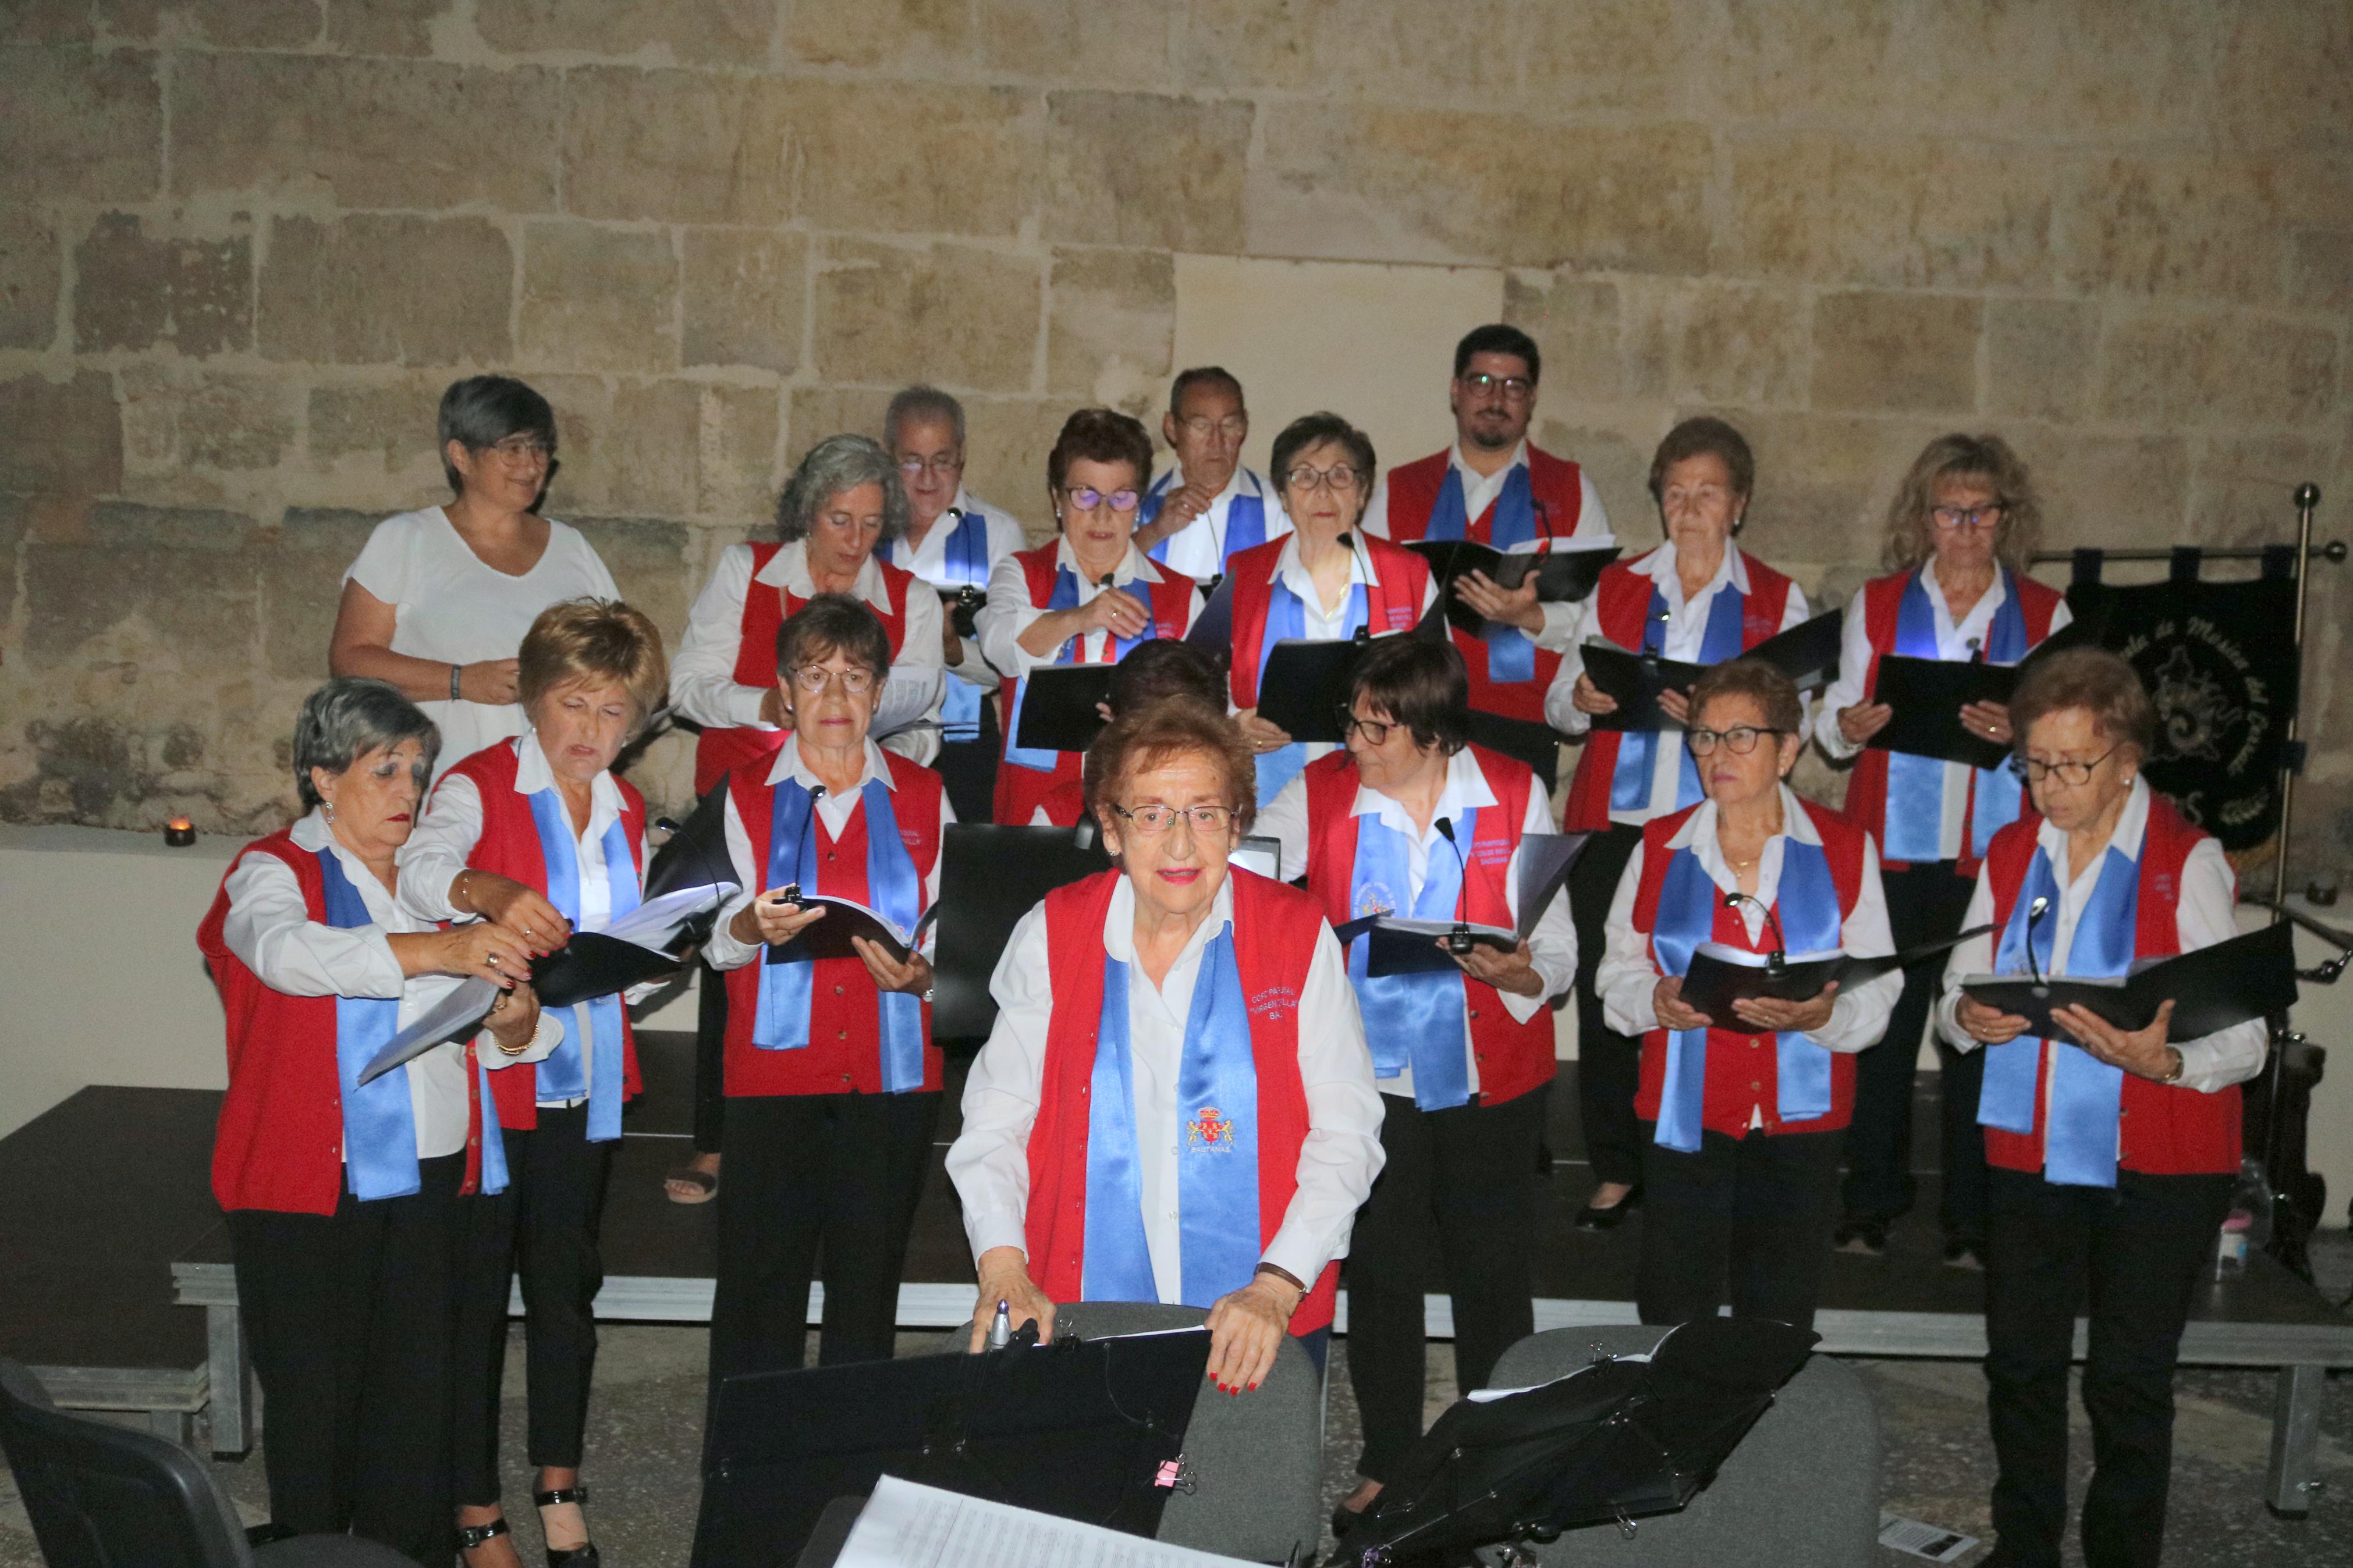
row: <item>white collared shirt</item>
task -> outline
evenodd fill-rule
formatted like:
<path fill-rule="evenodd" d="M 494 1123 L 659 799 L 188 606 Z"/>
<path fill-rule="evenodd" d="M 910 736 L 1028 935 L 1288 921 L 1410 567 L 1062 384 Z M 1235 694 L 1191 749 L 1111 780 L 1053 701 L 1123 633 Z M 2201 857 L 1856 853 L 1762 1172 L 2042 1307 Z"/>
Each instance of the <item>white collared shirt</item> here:
<path fill-rule="evenodd" d="M 730 930 L 733 918 L 766 889 L 767 864 L 755 861 L 752 842 L 731 791 L 724 805 L 724 831 L 730 859 L 742 891 L 721 910 L 712 932 L 703 947 L 703 956 L 715 968 L 723 971 L 744 966 L 764 952 L 764 944 L 740 942 Z M 838 839 L 861 807 L 866 784 L 878 781 L 895 793 L 897 784 L 881 748 L 870 738 L 865 744 L 864 764 L 856 789 L 844 795 L 828 791 L 818 798 L 814 808 L 828 835 Z M 765 782 L 773 786 L 789 780 L 814 791 L 823 784 L 801 759 L 797 735 L 780 748 Z M 926 907 L 938 900 L 941 869 L 939 846 L 944 842 L 944 828 L 955 820 L 952 805 L 944 793 L 941 801 L 941 829 L 930 865 L 918 867 Z M 937 926 L 925 933 L 922 951 L 931 952 Z"/>
<path fill-rule="evenodd" d="M 1163 565 L 1200 581 L 1224 575 L 1228 555 L 1228 521 L 1233 501 L 1242 495 L 1258 495 L 1264 508 L 1264 541 L 1271 541 L 1289 534 L 1293 528 L 1278 490 L 1261 476 L 1238 464 L 1223 489 L 1204 512 L 1166 539 Z M 1186 484 L 1180 463 L 1165 471 L 1150 487 L 1147 494 L 1164 499 Z"/>
<path fill-rule="evenodd" d="M 1321 930 L 1296 1013 L 1298 1057 L 1310 1125 L 1297 1163 L 1297 1189 L 1262 1258 L 1312 1286 L 1327 1263 L 1345 1255 L 1353 1221 L 1385 1159 L 1379 1137 L 1383 1113 L 1344 955 L 1327 925 Z M 946 1156 L 975 1258 L 999 1246 L 1027 1250 L 1028 1142 L 1039 1106 L 1052 998 L 1047 924 L 1042 902 L 1018 922 L 990 981 L 999 1011 L 988 1041 L 973 1063 L 962 1100 L 962 1131 Z M 1159 1299 L 1169 1303 L 1181 1300 L 1181 1228 L 1177 1198 L 1182 1114 L 1179 1079 L 1192 995 L 1204 950 L 1232 921 L 1232 883 L 1228 879 L 1163 982 L 1155 987 L 1134 957 L 1134 895 L 1124 876 L 1113 891 L 1101 936 L 1106 956 L 1130 964 L 1129 1033 L 1143 1220 Z"/>
<path fill-rule="evenodd" d="M 1645 861 L 1646 846 L 1638 845 L 1617 888 L 1606 926 L 1606 947 L 1594 982 L 1610 1028 L 1636 1037 L 1658 1027 L 1654 992 L 1662 974 L 1652 959 L 1651 935 L 1634 927 L 1633 913 Z M 1840 991 L 1828 1024 L 1805 1037 L 1831 1051 L 1858 1052 L 1882 1038 L 1904 979 L 1899 970 Z M 1752 943 L 1767 931 L 1762 905 L 1777 904 L 1787 841 L 1820 845 L 1820 834 L 1795 795 L 1785 784 L 1778 786 L 1785 830 L 1767 841 L 1759 860 L 1755 900 L 1737 907 Z M 1852 957 L 1877 957 L 1894 952 L 1875 842 L 1866 837 L 1857 899 L 1841 922 L 1841 950 Z M 1738 880 L 1723 856 L 1717 834 L 1718 807 L 1712 801 L 1702 804 L 1669 842 L 1670 849 L 1687 847 L 1719 890 L 1738 891 Z M 1739 1020 L 1716 1020 L 1718 1026 L 1743 1031 Z M 1760 1124 L 1762 1105 L 1752 1108 L 1749 1125 Z"/>
<path fill-rule="evenodd" d="M 263 984 L 288 995 L 399 999 L 398 1026 L 406 1026 L 445 998 L 461 980 L 435 974 L 406 978 L 387 940 L 388 934 L 429 932 L 436 922 L 409 913 L 365 865 L 334 838 L 322 808 L 314 808 L 290 830 L 295 847 L 312 853 L 331 848 L 343 875 L 361 897 L 372 924 L 343 929 L 312 921 L 297 875 L 281 858 L 266 852 L 245 852 L 227 879 L 226 944 Z M 470 1121 L 465 1045 L 453 1041 L 434 1047 L 406 1065 L 417 1157 L 425 1160 L 457 1153 L 466 1146 Z M 501 1060 L 500 1053 L 485 1049 L 484 1060 Z"/>
<path fill-rule="evenodd" d="M 2208 836 L 2197 842 L 2184 860 L 2176 907 L 2178 946 L 2184 953 L 2236 937 L 2236 880 L 2218 841 Z M 2175 1043 L 2184 1064 L 2179 1086 L 2209 1094 L 2253 1077 L 2263 1068 L 2266 1047 L 2266 1027 L 2261 1020 L 2252 1020 L 2206 1037 Z M 1968 976 L 1994 973 L 2000 931 L 1971 938 L 1952 951 L 1935 1016 L 1936 1026 L 1957 1049 L 1973 1051 L 1982 1044 L 1958 1026 L 1959 983 Z M 2066 974 L 2076 930 L 2106 864 L 2105 847 L 2082 873 L 2063 881 L 2056 910 L 2049 975 Z M 2137 775 L 2108 844 L 2137 863 L 2144 843 L 2150 804 L 2150 785 Z M 2066 877 L 2070 862 L 2067 833 L 2044 819 L 2038 829 L 2037 845 L 2050 859 L 2055 879 Z M 1989 923 L 1993 918 L 1993 891 L 1988 870 L 1982 867 L 1962 929 Z M 2045 1041 L 2046 1063 L 2054 1058 L 2059 1043 Z"/>
<path fill-rule="evenodd" d="M 1287 536 L 1269 582 L 1282 582 L 1303 605 L 1303 638 L 1314 640 L 1343 640 L 1353 637 L 1356 629 L 1348 618 L 1354 586 L 1378 586 L 1378 570 L 1366 551 L 1350 551 L 1349 592 L 1344 592 L 1334 607 L 1325 608 L 1314 580 L 1300 557 L 1296 531 Z M 1334 742 L 1304 742 L 1304 756 L 1311 763 L 1340 748 Z M 1417 623 L 1437 601 L 1436 580 L 1427 579 L 1422 602 L 1416 613 Z M 1242 711 L 1229 698 L 1229 712 Z"/>
<path fill-rule="evenodd" d="M 1441 818 L 1456 827 L 1462 853 L 1469 854 L 1469 837 L 1460 830 L 1465 812 L 1498 805 L 1475 756 L 1466 748 L 1449 759 L 1447 778 L 1427 829 L 1417 828 L 1402 804 L 1360 783 L 1351 808 L 1352 816 L 1375 817 L 1406 841 L 1408 867 L 1407 914 L 1421 893 L 1430 855 L 1453 856 L 1435 826 Z M 1573 986 L 1577 963 L 1576 938 L 1565 895 L 1555 896 L 1529 937 L 1531 962 L 1544 986 L 1535 998 L 1498 990 L 1505 1008 L 1515 1022 L 1525 1023 Z M 1287 881 L 1306 874 L 1312 842 L 1304 776 L 1292 779 L 1257 817 L 1252 835 L 1276 837 L 1282 846 L 1281 873 Z M 1554 831 L 1549 798 L 1541 781 L 1533 778 L 1521 833 L 1543 835 Z M 1515 847 L 1504 872 L 1506 904 L 1515 924 L 1519 915 L 1519 871 L 1523 848 Z M 1397 1077 L 1380 1079 L 1381 1092 L 1411 1097 L 1412 1077 L 1409 1066 Z M 1469 1038 L 1466 1016 L 1465 1047 L 1468 1087 L 1476 1094 L 1480 1083 L 1476 1047 Z"/>
<path fill-rule="evenodd" d="M 399 902 L 403 908 L 425 922 L 471 920 L 450 901 L 450 890 L 482 837 L 485 810 L 474 778 L 452 773 L 437 784 L 409 839 L 396 858 L 400 869 Z M 609 924 L 613 914 L 604 846 L 607 830 L 620 818 L 623 803 L 618 784 L 607 769 L 592 781 L 589 819 L 575 841 L 580 904 L 576 930 L 595 931 Z M 527 731 L 511 743 L 518 750 L 514 793 L 527 797 L 557 783 L 534 731 Z M 581 1040 L 584 1085 L 593 1082 L 595 1037 L 589 1007 L 584 1004 L 563 1012 L 565 1028 Z M 572 1105 L 581 1100 L 549 1100 L 543 1105 Z M 623 874 L 637 877 L 635 865 Z"/>
<path fill-rule="evenodd" d="M 774 729 L 760 721 L 760 706 L 774 686 L 739 684 L 734 678 L 745 602 L 753 578 L 751 545 L 729 545 L 690 611 L 689 625 L 671 661 L 670 697 L 679 711 L 702 726 Z M 875 717 L 875 729 L 892 751 L 926 763 L 937 755 L 944 661 L 941 608 L 935 592 L 910 592 L 906 598 L 904 636 Z M 817 592 L 807 564 L 805 540 L 781 546 L 756 575 L 763 584 L 804 599 Z M 861 563 L 853 590 L 881 617 L 889 614 L 890 597 L 879 564 L 871 555 Z"/>
<path fill-rule="evenodd" d="M 911 552 L 902 542 L 890 547 L 892 562 L 937 589 L 962 587 L 962 583 L 949 580 L 947 570 L 948 542 L 961 524 L 944 511 Z M 986 564 L 990 571 L 1007 556 L 1026 547 L 1024 528 L 1014 517 L 960 489 L 951 506 L 955 511 L 980 517 L 986 532 Z M 986 689 L 994 689 L 999 677 L 970 641 L 966 641 L 962 663 L 946 668 L 950 676 Z"/>
<path fill-rule="evenodd" d="M 1448 449 L 1449 468 L 1460 476 L 1463 487 L 1466 526 L 1476 521 L 1499 497 L 1513 469 L 1528 468 L 1530 445 L 1524 437 L 1508 461 L 1491 475 L 1482 476 L 1465 460 L 1459 440 Z M 1588 472 L 1579 466 L 1580 500 L 1577 526 L 1565 537 L 1591 542 L 1610 537 L 1611 528 L 1602 499 Z M 1578 605 L 1548 603 L 1541 605 L 1545 626 L 1532 639 L 1537 647 L 1552 651 L 1564 651 L 1575 637 L 1580 612 Z M 1386 473 L 1375 491 L 1364 522 L 1366 531 L 1387 538 L 1396 538 L 1389 515 L 1390 489 Z M 1518 552 L 1533 552 L 1545 538 L 1541 525 L 1535 538 L 1515 547 Z"/>
<path fill-rule="evenodd" d="M 1857 590 L 1845 611 L 1839 675 L 1825 693 L 1813 722 L 1813 734 L 1830 758 L 1841 761 L 1857 754 L 1863 747 L 1848 743 L 1838 725 L 1839 711 L 1863 702 L 1873 654 L 1866 621 L 1866 590 Z M 1986 645 L 1994 614 L 2009 596 L 2000 573 L 1968 614 L 1956 624 L 1940 586 L 1933 557 L 1921 568 L 1920 579 L 1932 613 L 1938 658 L 1959 662 L 1970 660 Z M 1963 855 L 1962 833 L 1973 770 L 1963 763 L 1944 763 L 1938 858 L 1954 859 Z M 2047 632 L 2054 634 L 2071 622 L 2073 614 L 2063 600 L 2053 610 Z"/>
<path fill-rule="evenodd" d="M 1746 596 L 1752 589 L 1746 557 L 1728 541 L 1715 573 L 1695 595 L 1685 597 L 1678 572 L 1676 548 L 1669 540 L 1630 564 L 1630 570 L 1651 578 L 1668 612 L 1656 649 L 1664 658 L 1702 663 L 1704 640 L 1716 597 L 1726 590 Z M 1575 634 L 1545 699 L 1545 718 L 1552 727 L 1572 736 L 1588 732 L 1591 717 L 1574 707 L 1574 686 L 1585 668 L 1581 650 L 1588 637 L 1608 636 L 1601 624 L 1598 591 L 1581 603 Z M 1610 812 L 1611 821 L 1637 825 L 1676 809 L 1683 748 L 1680 731 L 1663 731 L 1667 742 L 1655 748 L 1651 787 L 1643 806 Z M 1803 622 L 1810 612 L 1803 590 L 1791 584 L 1778 631 Z"/>
<path fill-rule="evenodd" d="M 1048 609 L 1031 603 L 1028 574 L 1021 560 L 1008 556 L 992 569 L 987 603 L 976 617 L 984 655 L 994 667 L 1016 680 L 1040 668 L 1053 665 L 1061 653 L 1060 648 L 1036 656 L 1020 647 L 1018 639 Z M 1138 578 L 1147 578 L 1152 565 L 1132 544 L 1111 574 L 1114 585 L 1151 605 L 1149 586 L 1137 584 Z M 1055 562 L 1058 569 L 1069 569 L 1077 582 L 1078 608 L 1098 597 L 1103 589 L 1081 569 L 1067 537 L 1057 542 Z M 1085 633 L 1082 640 L 1084 661 L 1102 661 L 1110 633 L 1100 629 Z M 1187 626 L 1198 616 L 1204 599 L 1197 584 L 1191 587 Z"/>

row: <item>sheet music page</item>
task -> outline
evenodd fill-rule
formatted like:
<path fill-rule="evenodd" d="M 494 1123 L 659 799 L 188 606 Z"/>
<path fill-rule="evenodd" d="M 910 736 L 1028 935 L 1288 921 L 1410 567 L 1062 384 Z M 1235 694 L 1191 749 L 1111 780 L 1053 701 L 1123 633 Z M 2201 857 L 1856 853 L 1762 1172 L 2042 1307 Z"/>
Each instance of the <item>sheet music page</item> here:
<path fill-rule="evenodd" d="M 1240 1568 L 1241 1560 L 1201 1552 L 1000 1503 L 975 1499 L 884 1475 L 861 1512 L 837 1562 L 837 1568 L 1031 1568 L 1045 1562 L 1067 1568 Z"/>

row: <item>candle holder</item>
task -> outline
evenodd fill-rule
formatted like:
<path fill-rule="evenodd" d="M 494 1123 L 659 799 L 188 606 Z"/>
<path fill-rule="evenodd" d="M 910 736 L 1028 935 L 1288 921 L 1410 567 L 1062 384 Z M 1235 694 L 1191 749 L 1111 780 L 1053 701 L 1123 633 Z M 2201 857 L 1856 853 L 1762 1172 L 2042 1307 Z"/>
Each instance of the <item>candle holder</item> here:
<path fill-rule="evenodd" d="M 197 836 L 191 820 L 184 816 L 171 817 L 164 826 L 164 837 L 167 846 L 174 847 L 189 847 L 195 844 Z"/>

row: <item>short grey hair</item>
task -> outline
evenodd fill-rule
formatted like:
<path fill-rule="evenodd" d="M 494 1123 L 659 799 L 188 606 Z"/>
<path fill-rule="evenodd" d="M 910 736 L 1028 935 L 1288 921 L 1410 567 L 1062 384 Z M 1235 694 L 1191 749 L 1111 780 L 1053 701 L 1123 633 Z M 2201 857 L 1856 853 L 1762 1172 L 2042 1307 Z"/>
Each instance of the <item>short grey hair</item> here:
<path fill-rule="evenodd" d="M 312 691 L 305 700 L 297 720 L 292 742 L 292 767 L 298 794 L 306 811 L 322 804 L 310 774 L 315 767 L 338 775 L 373 751 L 391 748 L 412 737 L 422 742 L 424 763 L 428 772 L 442 743 L 437 726 L 420 709 L 387 682 L 372 678 L 344 677 L 332 679 Z"/>
<path fill-rule="evenodd" d="M 515 434 L 533 434 L 546 444 L 552 459 L 558 442 L 555 418 L 549 402 L 531 385 L 512 377 L 487 374 L 454 382 L 445 390 L 438 412 L 438 448 L 447 479 L 453 492 L 463 494 L 463 477 L 446 457 L 448 443 L 454 439 L 476 455 Z"/>
<path fill-rule="evenodd" d="M 893 396 L 887 407 L 883 424 L 885 447 L 895 452 L 902 429 L 907 423 L 944 422 L 951 426 L 955 444 L 961 449 L 966 442 L 965 413 L 957 398 L 930 384 L 919 384 L 906 387 Z"/>
<path fill-rule="evenodd" d="M 883 494 L 883 540 L 896 540 L 904 536 L 910 517 L 910 506 L 894 463 L 881 446 L 863 435 L 839 434 L 819 442 L 804 458 L 781 493 L 776 512 L 778 541 L 787 543 L 805 539 L 817 517 L 836 496 L 864 484 L 879 484 Z"/>

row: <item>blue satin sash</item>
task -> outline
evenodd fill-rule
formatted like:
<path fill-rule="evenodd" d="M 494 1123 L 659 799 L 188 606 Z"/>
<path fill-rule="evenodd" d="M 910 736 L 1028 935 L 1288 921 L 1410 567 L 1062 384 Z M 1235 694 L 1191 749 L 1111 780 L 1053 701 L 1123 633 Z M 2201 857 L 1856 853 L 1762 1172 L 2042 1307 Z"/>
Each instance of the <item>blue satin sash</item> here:
<path fill-rule="evenodd" d="M 1889 752 L 1887 801 L 1883 835 L 1883 853 L 1893 860 L 1934 860 L 1941 858 L 1946 769 L 1964 765 L 1903 752 Z M 2018 782 L 2003 764 L 1975 773 L 1975 802 L 1968 855 L 1981 858 L 1995 831 L 2020 816 L 2021 795 Z M 1921 658 L 1941 658 L 1933 610 L 1922 579 L 1923 567 L 1911 574 L 1899 602 L 1894 654 Z M 1989 663 L 2014 664 L 2024 658 L 2029 647 L 2016 580 L 2006 567 L 2000 570 L 2004 598 L 1990 618 L 1983 655 Z"/>
<path fill-rule="evenodd" d="M 903 940 L 912 933 L 923 910 L 923 883 L 901 837 L 888 784 L 871 778 L 859 795 L 867 834 L 867 897 L 862 900 L 887 917 Z M 807 787 L 789 777 L 774 786 L 765 888 L 776 889 L 797 883 L 811 896 L 825 893 L 822 858 L 817 854 L 815 798 Z M 763 961 L 752 1042 L 761 1049 L 798 1049 L 809 1045 L 815 961 L 799 955 L 773 964 Z M 878 992 L 881 1080 L 883 1093 L 910 1092 L 923 1089 L 924 1070 L 921 998 L 904 992 Z"/>
<path fill-rule="evenodd" d="M 1841 946 L 1842 912 L 1822 847 L 1785 836 L 1774 909 L 1788 952 L 1829 952 Z M 1676 850 L 1664 875 L 1652 935 L 1653 954 L 1663 974 L 1685 975 L 1698 946 L 1714 939 L 1715 916 L 1724 894 L 1688 847 Z M 1707 1030 L 1670 1031 L 1656 1141 L 1662 1146 L 1693 1153 L 1700 1148 L 1704 1116 Z M 1803 1033 L 1786 1031 L 1776 1034 L 1777 1110 L 1782 1122 L 1810 1121 L 1827 1115 L 1831 1109 L 1831 1054 Z M 1737 1019 L 1718 1024 L 1729 1032 L 1740 1033 Z"/>
<path fill-rule="evenodd" d="M 1458 969 L 1376 977 L 1367 974 L 1370 936 L 1366 933 L 1350 943 L 1349 966 L 1377 1078 L 1393 1079 L 1410 1067 L 1416 1105 L 1424 1111 L 1460 1106 L 1469 1101 L 1465 982 Z M 1427 856 L 1423 886 L 1408 909 L 1409 847 L 1406 837 L 1373 815 L 1358 816 L 1356 854 L 1351 874 L 1350 918 L 1379 912 L 1402 912 L 1417 920 L 1454 921 L 1463 901 L 1463 865 L 1451 847 L 1434 844 Z M 1476 842 L 1478 808 L 1463 811 L 1454 825 L 1458 843 L 1467 848 Z"/>
<path fill-rule="evenodd" d="M 1704 795 L 1696 765 L 1679 731 L 1632 731 L 1621 732 L 1611 783 L 1611 812 L 1647 811 L 1656 816 L 1698 804 Z M 1714 595 L 1696 662 L 1712 665 L 1737 657 L 1743 650 L 1745 596 L 1727 583 Z M 1680 757 L 1674 799 L 1664 805 L 1653 802 L 1653 787 L 1659 747 L 1672 744 Z M 1646 613 L 1644 651 L 1663 651 L 1649 647 L 1651 629 L 1664 626 L 1669 612 L 1662 592 L 1654 585 Z"/>
<path fill-rule="evenodd" d="M 619 1139 L 625 1085 L 622 1000 L 615 994 L 572 1007 L 562 1044 L 537 1066 L 536 1098 L 543 1102 L 588 1097 L 587 1139 L 593 1142 Z M 545 898 L 579 931 L 582 922 L 579 860 L 570 816 L 560 792 L 553 784 L 528 796 L 546 874 Z M 607 886 L 608 922 L 636 910 L 641 901 L 640 884 L 626 831 L 617 816 L 600 838 Z M 580 1041 L 585 1037 L 592 1039 L 593 1072 L 586 1070 Z"/>
<path fill-rule="evenodd" d="M 1229 922 L 1202 951 L 1188 1016 L 1176 1088 L 1180 1125 L 1176 1170 L 1181 1302 L 1203 1309 L 1250 1282 L 1262 1249 L 1259 1199 L 1258 1085 L 1248 1016 Z M 1129 965 L 1106 957 L 1103 1005 L 1090 1092 L 1087 1208 L 1082 1287 L 1086 1300 L 1158 1300 L 1143 1217 L 1131 1056 Z"/>
<path fill-rule="evenodd" d="M 1278 641 L 1305 637 L 1305 605 L 1279 575 L 1271 585 L 1267 617 L 1260 643 L 1256 689 L 1263 696 L 1266 666 Z M 1296 742 L 1256 759 L 1257 798 L 1260 808 L 1264 810 L 1292 779 L 1302 772 L 1309 760 L 1307 744 Z M 1353 637 L 1368 620 L 1368 590 L 1363 583 L 1351 584 L 1341 629 L 1343 638 Z"/>
<path fill-rule="evenodd" d="M 2044 1175 L 2053 1183 L 2113 1188 L 2116 1184 L 2123 1071 L 2062 1040 L 2055 1055 L 2045 1136 Z M 2137 936 L 2138 865 L 2112 844 L 2105 850 L 2095 886 L 2074 929 L 2065 972 L 2079 977 L 2124 976 L 2133 962 Z M 2043 1039 L 2022 1036 L 2002 1045 L 1988 1047 L 1978 1120 L 1980 1124 L 2026 1135 L 2035 1127 Z M 2039 845 L 1997 949 L 1997 973 L 2028 974 L 2029 914 L 2035 898 L 2048 899 L 2050 910 L 2031 934 L 2035 964 L 2045 976 L 2052 974 L 2061 894 L 2048 854 Z"/>
<path fill-rule="evenodd" d="M 1488 544 L 1505 553 L 1537 538 L 1531 480 L 1526 464 L 1514 465 L 1495 501 Z M 1520 628 L 1490 622 L 1480 632 L 1488 651 L 1488 679 L 1498 684 L 1525 682 L 1535 679 L 1534 641 Z M 1430 540 L 1461 540 L 1468 537 L 1469 521 L 1461 469 L 1450 462 L 1423 537 Z"/>
<path fill-rule="evenodd" d="M 1029 679 L 1025 675 L 1017 684 L 1013 710 L 1006 716 L 1007 734 L 1004 762 L 1037 772 L 1052 772 L 1062 753 L 1052 749 L 1022 747 L 1019 742 L 1019 715 Z M 1146 580 L 1139 575 L 1122 590 L 1134 594 L 1145 605 L 1146 624 L 1135 637 L 1110 638 L 1103 662 L 1116 664 L 1141 643 L 1156 636 L 1155 600 Z M 1055 587 L 1044 610 L 1050 612 L 1077 608 L 1079 604 L 1078 578 L 1068 565 L 1058 567 Z M 1050 665 L 1088 662 L 1075 656 L 1083 647 L 1083 636 L 1064 640 Z"/>
<path fill-rule="evenodd" d="M 357 1076 L 398 1030 L 399 1000 L 337 995 L 335 1045 L 348 1182 L 353 1194 L 362 1201 L 414 1194 L 421 1188 L 408 1068 L 405 1064 L 361 1087 Z M 326 925 L 348 931 L 375 924 L 362 897 L 345 875 L 332 848 L 314 852 L 322 871 Z"/>

